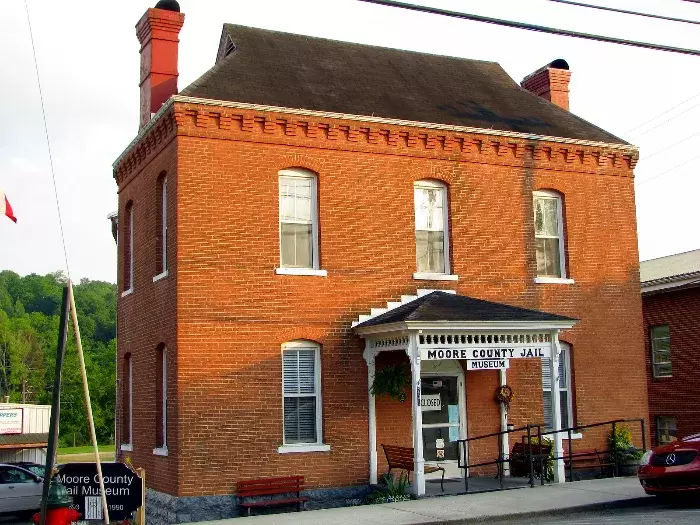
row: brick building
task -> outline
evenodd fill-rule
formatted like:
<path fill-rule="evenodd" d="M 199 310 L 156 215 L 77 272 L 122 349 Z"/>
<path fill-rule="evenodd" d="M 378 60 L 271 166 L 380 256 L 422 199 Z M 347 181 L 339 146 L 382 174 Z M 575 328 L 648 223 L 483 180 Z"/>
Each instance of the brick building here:
<path fill-rule="evenodd" d="M 697 373 L 700 368 L 700 349 L 697 344 L 700 337 L 700 249 L 641 262 L 640 271 L 645 338 L 646 364 L 648 382 L 649 410 L 652 444 L 657 445 L 700 432 L 700 380 Z"/>
<path fill-rule="evenodd" d="M 177 36 L 184 19 L 175 2 L 163 1 L 146 12 L 136 28 L 141 44 L 141 126 L 137 136 L 113 164 L 119 195 L 118 410 L 120 455 L 147 469 L 153 523 L 233 515 L 236 480 L 303 474 L 318 505 L 360 495 L 386 468 L 380 444 L 415 446 L 413 492 L 425 494 L 424 464 L 440 464 L 456 476 L 456 440 L 533 422 L 558 428 L 622 417 L 647 417 L 633 178 L 637 148 L 568 112 L 568 64 L 560 59 L 534 72 L 519 86 L 495 63 L 368 46 L 225 24 L 214 68 L 177 93 Z M 367 393 L 375 371 L 403 363 L 412 381 L 405 402 Z M 497 387 L 507 383 L 515 392 L 508 414 L 494 398 Z M 470 462 L 495 456 L 494 448 L 475 445 L 467 450 Z M 592 447 L 606 437 L 592 432 L 575 436 Z M 545 357 L 517 358 L 529 350 Z M 441 407 L 420 407 L 421 397 Z"/>

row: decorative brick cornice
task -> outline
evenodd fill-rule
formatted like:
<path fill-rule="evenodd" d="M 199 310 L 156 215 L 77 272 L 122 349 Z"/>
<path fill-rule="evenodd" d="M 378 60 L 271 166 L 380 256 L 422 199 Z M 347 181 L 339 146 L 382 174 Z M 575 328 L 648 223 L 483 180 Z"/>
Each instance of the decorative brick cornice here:
<path fill-rule="evenodd" d="M 428 125 L 424 128 L 406 124 L 402 125 L 376 121 L 361 121 L 333 116 L 291 114 L 264 108 L 232 107 L 228 105 L 214 105 L 213 101 L 195 102 L 178 100 L 184 97 L 173 97 L 153 120 L 114 164 L 118 184 L 127 179 L 127 175 L 157 150 L 159 145 L 176 130 L 177 135 L 373 153 L 379 153 L 428 158 L 435 158 L 492 164 L 631 177 L 639 156 L 637 147 L 621 144 L 607 144 L 588 141 L 484 130 L 462 131 L 442 128 L 458 128 L 454 126 Z M 307 165 L 302 166 L 316 170 L 315 166 Z"/>

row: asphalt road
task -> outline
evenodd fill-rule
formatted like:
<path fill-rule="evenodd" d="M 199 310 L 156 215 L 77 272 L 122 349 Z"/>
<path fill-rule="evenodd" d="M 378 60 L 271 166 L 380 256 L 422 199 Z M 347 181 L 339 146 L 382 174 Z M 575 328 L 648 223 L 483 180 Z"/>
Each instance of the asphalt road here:
<path fill-rule="evenodd" d="M 540 525 L 557 525 L 561 524 L 574 525 L 615 524 L 626 524 L 648 525 L 652 524 L 667 525 L 700 525 L 700 501 L 689 501 L 691 500 L 669 502 L 653 500 L 654 502 L 638 507 L 607 509 L 588 512 L 572 513 L 564 513 L 559 515 L 541 516 L 521 521 L 529 524 L 536 523 Z M 518 520 L 490 522 L 490 525 L 502 525 L 518 523 Z"/>

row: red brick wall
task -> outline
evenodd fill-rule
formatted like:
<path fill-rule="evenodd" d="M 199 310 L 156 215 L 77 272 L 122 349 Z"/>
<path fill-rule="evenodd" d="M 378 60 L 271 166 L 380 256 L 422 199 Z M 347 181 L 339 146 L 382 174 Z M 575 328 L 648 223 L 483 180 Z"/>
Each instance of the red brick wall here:
<path fill-rule="evenodd" d="M 176 272 L 164 282 L 150 283 L 155 265 L 156 179 L 161 170 L 174 171 L 175 144 L 156 155 L 158 139 L 122 160 L 116 171 L 123 198 L 135 198 L 135 294 L 119 301 L 120 352 L 132 351 L 141 395 L 136 395 L 134 462 L 149 469 L 150 486 L 180 496 L 233 493 L 236 480 L 301 473 L 312 486 L 337 486 L 366 483 L 368 475 L 366 365 L 362 357 L 363 343 L 349 328 L 353 319 L 419 288 L 448 288 L 465 295 L 571 316 L 582 320 L 563 337 L 574 346 L 577 422 L 647 415 L 633 184 L 629 159 L 613 151 L 563 149 L 561 144 L 545 145 L 478 136 L 434 136 L 428 131 L 388 126 L 378 131 L 350 121 L 299 124 L 282 114 L 261 117 L 179 103 L 164 119 L 177 129 L 177 184 L 171 184 L 177 193 L 177 253 L 169 258 Z M 276 449 L 282 442 L 281 343 L 304 338 L 321 344 L 324 438 L 331 452 L 280 455 Z M 275 275 L 279 260 L 278 205 L 278 170 L 298 166 L 318 173 L 321 266 L 329 277 Z M 413 181 L 424 178 L 442 179 L 449 187 L 452 270 L 460 276 L 457 282 L 416 281 L 413 212 Z M 568 269 L 574 285 L 536 284 L 531 191 L 548 188 L 563 193 L 565 204 Z M 153 458 L 151 451 L 155 431 L 151 379 L 145 377 L 159 341 L 174 349 L 177 337 L 177 366 L 170 366 L 169 458 Z M 498 408 L 493 399 L 498 375 L 485 372 L 467 374 L 469 434 L 498 429 Z M 541 420 L 541 387 L 537 364 L 516 364 L 508 376 L 517 391 L 513 409 L 517 421 Z M 379 442 L 391 433 L 393 442 L 410 445 L 410 405 L 377 399 Z M 174 222 L 175 209 L 167 217 Z"/>
<path fill-rule="evenodd" d="M 651 427 L 652 443 L 656 445 L 656 416 L 676 417 L 678 438 L 700 432 L 700 377 L 697 372 L 700 368 L 700 348 L 698 344 L 700 337 L 700 287 L 690 289 L 643 295 L 643 306 L 645 337 L 646 364 L 649 398 L 649 415 Z M 668 325 L 670 332 L 672 371 L 672 377 L 654 378 L 652 374 L 651 357 L 650 328 L 655 325 Z"/>

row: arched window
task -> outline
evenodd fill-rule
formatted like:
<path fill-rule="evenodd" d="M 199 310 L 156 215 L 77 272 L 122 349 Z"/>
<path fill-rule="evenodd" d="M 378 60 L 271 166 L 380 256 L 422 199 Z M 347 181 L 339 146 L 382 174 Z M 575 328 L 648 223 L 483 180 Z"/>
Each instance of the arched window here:
<path fill-rule="evenodd" d="M 537 271 L 537 277 L 552 278 L 566 278 L 565 257 L 565 246 L 562 199 L 561 195 L 552 191 L 541 190 L 533 192 L 534 223 Z"/>
<path fill-rule="evenodd" d="M 158 275 L 153 279 L 156 280 L 167 275 L 167 184 L 167 177 L 164 172 L 159 178 L 157 191 L 158 195 L 157 204 L 158 219 L 157 230 L 156 257 Z"/>
<path fill-rule="evenodd" d="M 167 455 L 167 357 L 167 350 L 164 344 L 158 346 L 156 354 L 156 393 L 155 397 L 156 401 L 156 448 L 153 452 L 158 455 Z"/>
<path fill-rule="evenodd" d="M 319 269 L 317 194 L 317 182 L 316 175 L 309 171 L 301 169 L 286 169 L 279 172 L 279 210 L 280 232 L 280 262 L 281 268 Z"/>
<path fill-rule="evenodd" d="M 450 274 L 450 268 L 447 188 L 444 183 L 432 180 L 421 180 L 414 183 L 415 234 L 416 238 L 416 266 L 418 274 Z"/>
<path fill-rule="evenodd" d="M 133 201 L 128 201 L 124 209 L 123 234 L 123 244 L 122 248 L 123 258 L 123 295 L 133 291 L 134 263 L 133 237 L 134 231 Z"/>
<path fill-rule="evenodd" d="M 121 382 L 122 386 L 122 420 L 120 436 L 121 440 L 121 450 L 131 450 L 132 444 L 133 422 L 132 424 L 133 406 L 133 361 L 130 353 L 126 353 L 123 359 L 122 366 Z"/>
<path fill-rule="evenodd" d="M 283 432 L 284 445 L 306 445 L 313 444 L 318 445 L 322 443 L 322 437 L 320 353 L 320 346 L 316 343 L 304 340 L 290 341 L 282 345 Z"/>

